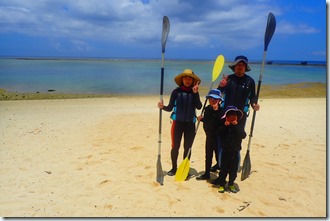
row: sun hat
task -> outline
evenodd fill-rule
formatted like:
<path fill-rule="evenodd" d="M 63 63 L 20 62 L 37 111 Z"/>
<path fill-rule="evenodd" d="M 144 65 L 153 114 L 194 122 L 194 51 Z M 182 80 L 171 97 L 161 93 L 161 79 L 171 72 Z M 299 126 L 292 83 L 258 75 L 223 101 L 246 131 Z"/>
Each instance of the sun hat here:
<path fill-rule="evenodd" d="M 196 80 L 197 81 L 201 82 L 200 78 L 196 75 L 194 73 L 191 69 L 185 69 L 181 74 L 177 75 L 174 79 L 177 85 L 180 86 L 181 86 L 183 81 L 182 78 L 183 77 L 188 76 L 186 77 L 190 77 L 194 79 L 194 84 Z"/>
<path fill-rule="evenodd" d="M 223 99 L 221 91 L 217 89 L 212 89 L 205 98 L 212 98 L 217 99 L 222 101 L 225 99 Z"/>
<path fill-rule="evenodd" d="M 240 55 L 236 57 L 234 63 L 230 65 L 227 66 L 234 71 L 236 64 L 237 64 L 242 61 L 246 64 L 246 72 L 250 71 L 251 69 L 248 64 L 248 58 L 246 56 Z"/>
<path fill-rule="evenodd" d="M 225 110 L 225 112 L 223 116 L 222 115 L 222 119 L 226 118 L 227 114 L 230 112 L 236 112 L 238 115 L 238 120 L 240 120 L 243 116 L 243 112 L 241 110 L 234 106 L 227 106 Z"/>

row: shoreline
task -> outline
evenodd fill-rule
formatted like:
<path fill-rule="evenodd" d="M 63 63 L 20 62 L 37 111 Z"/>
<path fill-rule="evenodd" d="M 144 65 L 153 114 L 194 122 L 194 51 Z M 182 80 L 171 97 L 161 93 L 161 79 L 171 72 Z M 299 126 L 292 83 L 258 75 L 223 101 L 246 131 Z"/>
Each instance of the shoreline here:
<path fill-rule="evenodd" d="M 283 85 L 261 85 L 260 98 L 322 98 L 326 98 L 327 92 L 327 87 L 326 83 L 314 82 L 306 82 L 304 83 L 291 84 Z M 123 97 L 128 97 L 132 96 L 137 97 L 158 96 L 160 95 L 154 94 L 95 94 L 73 93 L 57 93 L 56 90 L 50 90 L 47 92 L 18 92 L 8 91 L 5 89 L 0 88 L 0 101 L 11 100 L 34 100 L 57 99 L 70 99 L 93 98 L 100 98 Z M 200 95 L 202 99 L 207 93 L 209 88 L 205 86 L 200 88 Z M 163 95 L 166 96 L 166 94 Z"/>
<path fill-rule="evenodd" d="M 153 61 L 158 62 L 161 60 L 158 58 L 148 58 L 144 59 L 138 58 L 133 58 L 117 57 L 119 58 L 111 57 L 34 57 L 8 56 L 10 57 L 5 56 L 4 57 L 0 57 L 0 59 L 4 59 L 25 60 L 68 60 L 77 61 L 81 60 L 92 61 L 138 61 L 136 62 L 143 61 Z M 266 62 L 265 60 L 265 65 L 272 65 L 276 66 L 277 65 L 300 66 L 326 66 L 326 61 L 312 61 L 300 60 L 302 61 L 296 60 L 267 60 Z M 198 62 L 202 63 L 206 62 L 207 63 L 211 63 L 215 62 L 211 59 L 187 59 L 171 58 L 167 58 L 167 61 L 175 61 L 173 62 L 179 61 Z M 256 64 L 261 65 L 262 61 L 255 60 L 248 63 L 252 64 Z M 235 61 L 227 61 L 224 63 L 228 64 L 233 62 Z"/>

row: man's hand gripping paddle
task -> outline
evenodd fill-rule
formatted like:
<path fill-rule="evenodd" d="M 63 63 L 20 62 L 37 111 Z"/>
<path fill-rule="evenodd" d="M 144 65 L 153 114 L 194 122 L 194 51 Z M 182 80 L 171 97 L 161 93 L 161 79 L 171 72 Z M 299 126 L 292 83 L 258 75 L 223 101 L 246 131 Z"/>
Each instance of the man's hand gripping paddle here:
<path fill-rule="evenodd" d="M 258 101 L 259 95 L 262 78 L 266 56 L 267 51 L 268 47 L 269 44 L 275 31 L 276 26 L 276 22 L 275 17 L 272 13 L 269 13 L 267 23 L 265 34 L 264 43 L 264 50 L 262 64 L 258 83 L 257 94 L 257 103 Z M 251 162 L 249 153 L 250 149 L 251 140 L 253 135 L 253 131 L 256 114 L 256 112 L 254 109 L 253 114 L 251 126 L 249 137 L 248 146 L 245 158 L 244 159 L 242 168 L 241 181 L 245 180 L 249 175 L 251 172 Z"/>
<path fill-rule="evenodd" d="M 186 180 L 187 177 L 190 169 L 190 158 L 191 148 L 190 148 L 185 159 L 183 161 L 179 166 L 176 172 L 175 176 L 175 180 L 178 181 L 182 181 Z M 223 68 L 225 60 L 223 55 L 219 55 L 216 60 L 214 64 L 212 75 L 212 83 L 210 89 L 211 90 L 213 86 L 213 84 L 216 80 L 220 74 Z M 207 99 L 206 99 L 202 110 L 202 114 L 203 114 L 207 101 Z M 199 121 L 197 127 L 195 131 L 195 135 L 196 137 L 197 130 L 199 125 Z"/>

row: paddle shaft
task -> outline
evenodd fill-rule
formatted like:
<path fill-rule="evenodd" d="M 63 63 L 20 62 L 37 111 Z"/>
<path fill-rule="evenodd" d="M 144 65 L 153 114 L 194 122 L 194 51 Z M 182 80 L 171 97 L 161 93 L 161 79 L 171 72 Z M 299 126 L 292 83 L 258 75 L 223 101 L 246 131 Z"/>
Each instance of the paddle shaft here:
<path fill-rule="evenodd" d="M 256 103 L 258 103 L 258 99 L 259 97 L 260 91 L 262 80 L 263 73 L 265 60 L 267 52 L 268 51 L 264 51 L 263 55 L 263 59 L 262 63 L 261 70 L 258 82 L 257 92 L 256 99 Z M 256 110 L 253 110 L 253 114 L 252 119 L 250 132 L 249 136 L 247 152 L 248 151 L 250 150 L 251 140 L 253 136 L 254 125 L 256 116 Z"/>
<path fill-rule="evenodd" d="M 167 16 L 164 16 L 163 18 L 162 37 L 161 41 L 162 47 L 162 51 L 161 74 L 160 93 L 160 101 L 162 102 L 163 100 L 164 74 L 165 47 L 168 35 L 169 34 L 170 24 L 169 20 Z M 159 114 L 159 134 L 158 145 L 158 154 L 160 157 L 161 149 L 161 141 L 162 123 L 162 110 L 160 107 Z"/>
<path fill-rule="evenodd" d="M 161 77 L 160 94 L 160 101 L 164 100 L 163 99 L 163 92 L 164 76 L 164 57 L 165 49 L 162 53 L 162 57 L 161 72 Z M 159 134 L 158 145 L 159 143 L 158 148 L 158 155 L 160 155 L 161 149 L 161 141 L 162 143 L 161 139 L 162 127 L 162 110 L 160 107 L 159 112 Z"/>
<path fill-rule="evenodd" d="M 160 101 L 163 102 L 163 96 L 164 78 L 164 69 L 165 47 L 170 28 L 170 24 L 169 20 L 167 16 L 164 16 L 163 18 L 162 37 L 161 41 L 162 47 L 162 51 L 161 74 L 160 93 Z M 162 123 L 162 110 L 160 107 L 159 114 L 159 135 L 158 144 L 159 142 L 158 149 L 158 154 L 160 157 L 161 147 L 161 141 Z"/>

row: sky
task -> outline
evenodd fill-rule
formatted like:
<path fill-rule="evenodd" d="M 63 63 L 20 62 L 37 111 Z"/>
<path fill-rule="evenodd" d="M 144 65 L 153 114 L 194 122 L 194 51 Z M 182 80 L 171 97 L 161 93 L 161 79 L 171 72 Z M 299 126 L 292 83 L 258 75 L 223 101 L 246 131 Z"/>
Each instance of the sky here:
<path fill-rule="evenodd" d="M 233 60 L 238 55 L 245 55 L 252 61 L 262 60 L 264 49 L 264 37 L 268 15 L 271 11 L 276 17 L 276 30 L 268 46 L 267 55 L 267 60 L 289 60 L 326 61 L 326 18 L 327 1 L 322 0 L 187 0 L 95 0 L 0 0 L 0 57 L 84 57 L 117 58 L 161 59 L 161 41 L 163 16 L 168 16 L 170 23 L 170 30 L 166 44 L 165 53 L 165 59 L 201 59 L 214 60 L 219 54 L 224 55 L 226 60 Z"/>

